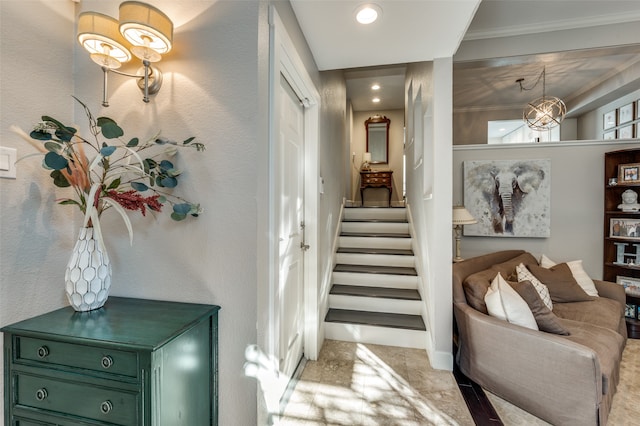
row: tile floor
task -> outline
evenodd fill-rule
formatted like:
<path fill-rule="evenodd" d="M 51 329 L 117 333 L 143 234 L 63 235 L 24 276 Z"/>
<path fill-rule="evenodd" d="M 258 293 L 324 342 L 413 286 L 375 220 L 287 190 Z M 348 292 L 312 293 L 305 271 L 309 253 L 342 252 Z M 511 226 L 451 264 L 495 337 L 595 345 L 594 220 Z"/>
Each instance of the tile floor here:
<path fill-rule="evenodd" d="M 317 361 L 308 361 L 291 395 L 283 416 L 278 424 L 287 426 L 356 425 L 412 426 L 441 425 L 474 425 L 473 421 L 451 372 L 435 370 L 430 367 L 426 352 L 421 350 L 326 340 Z"/>

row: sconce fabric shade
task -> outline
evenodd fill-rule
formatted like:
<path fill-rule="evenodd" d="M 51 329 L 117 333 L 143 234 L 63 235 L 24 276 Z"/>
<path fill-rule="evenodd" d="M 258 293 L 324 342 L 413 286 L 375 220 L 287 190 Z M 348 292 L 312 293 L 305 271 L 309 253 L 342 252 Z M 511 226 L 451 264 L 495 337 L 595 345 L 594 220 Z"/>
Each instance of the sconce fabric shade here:
<path fill-rule="evenodd" d="M 474 224 L 478 222 L 469 212 L 464 206 L 453 206 L 453 225 L 463 225 Z"/>
<path fill-rule="evenodd" d="M 370 152 L 365 152 L 363 155 L 363 162 L 370 163 L 372 160 L 372 156 Z"/>
<path fill-rule="evenodd" d="M 79 15 L 78 22 L 78 32 L 77 37 L 79 42 L 91 55 L 91 59 L 98 64 L 113 69 L 119 68 L 121 64 L 130 60 L 131 55 L 127 47 L 127 43 L 119 32 L 119 24 L 117 20 L 109 16 L 94 12 L 84 12 Z"/>
<path fill-rule="evenodd" d="M 161 55 L 170 51 L 172 47 L 173 33 L 173 24 L 169 17 L 157 8 L 147 4 L 135 1 L 126 1 L 121 4 L 119 8 L 120 33 L 134 46 L 131 50 L 138 58 L 152 62 L 156 62 L 161 59 Z"/>

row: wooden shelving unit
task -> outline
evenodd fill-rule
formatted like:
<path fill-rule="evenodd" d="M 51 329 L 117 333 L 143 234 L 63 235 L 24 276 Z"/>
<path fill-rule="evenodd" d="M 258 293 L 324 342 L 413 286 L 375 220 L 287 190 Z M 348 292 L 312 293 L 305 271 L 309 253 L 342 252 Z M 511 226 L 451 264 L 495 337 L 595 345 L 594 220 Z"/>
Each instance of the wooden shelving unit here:
<path fill-rule="evenodd" d="M 640 149 L 628 149 L 605 153 L 604 194 L 604 227 L 603 250 L 603 280 L 617 282 L 619 277 L 623 277 L 640 280 L 640 262 L 634 260 L 632 255 L 640 251 L 640 237 L 620 237 L 611 235 L 611 228 L 612 220 L 619 219 L 628 219 L 640 221 L 640 212 L 623 212 L 617 207 L 622 201 L 622 193 L 629 188 L 640 194 L 640 183 L 628 183 L 620 180 L 614 185 L 610 184 L 610 178 L 618 178 L 619 165 L 626 164 L 640 163 Z M 640 321 L 639 314 L 640 298 L 627 294 L 627 304 L 635 306 L 633 318 L 627 316 L 627 330 L 630 338 L 640 338 Z M 624 244 L 625 255 L 620 263 L 618 256 L 618 247 Z"/>

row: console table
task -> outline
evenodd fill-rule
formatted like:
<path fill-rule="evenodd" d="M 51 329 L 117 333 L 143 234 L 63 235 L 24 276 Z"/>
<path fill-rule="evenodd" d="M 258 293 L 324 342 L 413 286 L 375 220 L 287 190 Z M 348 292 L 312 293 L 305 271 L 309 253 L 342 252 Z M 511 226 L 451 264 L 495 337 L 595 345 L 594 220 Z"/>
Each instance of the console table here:
<path fill-rule="evenodd" d="M 5 425 L 62 425 L 66 426 L 95 425 L 217 425 L 218 366 L 217 319 L 219 306 L 111 297 L 102 309 L 86 312 L 75 312 L 70 306 L 4 327 L 4 353 Z"/>
<path fill-rule="evenodd" d="M 389 193 L 388 201 L 389 203 L 389 207 L 391 207 L 392 185 L 392 171 L 360 171 L 361 180 L 360 189 L 362 203 L 364 207 L 364 196 L 363 196 L 365 188 L 387 188 Z"/>

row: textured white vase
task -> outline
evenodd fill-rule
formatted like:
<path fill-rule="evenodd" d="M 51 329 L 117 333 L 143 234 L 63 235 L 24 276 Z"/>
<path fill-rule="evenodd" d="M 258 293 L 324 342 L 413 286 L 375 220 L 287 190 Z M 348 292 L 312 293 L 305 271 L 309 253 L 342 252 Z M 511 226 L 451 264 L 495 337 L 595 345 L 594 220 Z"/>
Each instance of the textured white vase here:
<path fill-rule="evenodd" d="M 102 244 L 94 238 L 94 227 L 85 227 L 80 230 L 79 236 L 65 271 L 65 291 L 70 304 L 77 311 L 89 311 L 102 307 L 107 300 L 111 283 L 111 266 L 109 258 Z"/>

